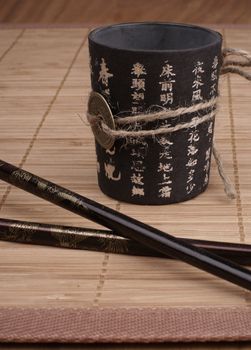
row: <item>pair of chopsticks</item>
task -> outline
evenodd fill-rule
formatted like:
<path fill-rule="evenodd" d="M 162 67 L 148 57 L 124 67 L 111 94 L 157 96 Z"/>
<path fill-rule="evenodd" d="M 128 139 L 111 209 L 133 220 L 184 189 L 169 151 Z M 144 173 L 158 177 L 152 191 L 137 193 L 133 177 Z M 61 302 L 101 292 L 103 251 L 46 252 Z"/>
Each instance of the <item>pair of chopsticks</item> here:
<path fill-rule="evenodd" d="M 117 235 L 121 236 L 127 239 L 127 243 L 133 241 L 138 243 L 138 248 L 142 251 L 156 251 L 157 254 L 178 259 L 221 278 L 229 281 L 246 289 L 251 291 L 251 272 L 247 269 L 209 250 L 205 250 L 197 245 L 193 245 L 191 241 L 177 238 L 116 211 L 91 200 L 78 194 L 8 163 L 0 160 L 0 179 L 68 210 L 91 220 L 108 228 L 113 231 L 108 235 L 116 235 L 117 239 L 121 239 Z M 15 237 L 15 228 L 11 230 Z M 61 232 L 61 226 L 57 233 Z M 47 226 L 47 230 L 52 230 Z"/>

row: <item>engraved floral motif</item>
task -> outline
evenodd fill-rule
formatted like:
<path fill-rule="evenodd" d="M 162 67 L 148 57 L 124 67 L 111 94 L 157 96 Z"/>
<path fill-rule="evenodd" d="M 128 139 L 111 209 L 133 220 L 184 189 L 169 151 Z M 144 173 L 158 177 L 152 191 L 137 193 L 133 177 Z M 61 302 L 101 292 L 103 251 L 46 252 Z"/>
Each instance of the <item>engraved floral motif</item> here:
<path fill-rule="evenodd" d="M 25 171 L 21 169 L 18 169 L 14 171 L 11 173 L 11 177 L 13 180 L 13 178 L 19 181 L 19 182 L 26 183 L 30 181 L 32 177 L 32 175 Z"/>
<path fill-rule="evenodd" d="M 31 242 L 32 240 L 32 236 L 35 232 L 36 234 L 37 226 L 35 225 L 28 225 L 28 226 L 24 223 L 13 223 L 9 226 L 8 231 L 9 232 L 5 234 L 6 238 L 8 238 L 8 240 L 26 242 Z"/>
<path fill-rule="evenodd" d="M 103 250 L 107 252 L 114 253 L 124 253 L 128 252 L 128 240 L 122 237 L 117 237 L 111 234 L 97 234 L 97 236 Z"/>
<path fill-rule="evenodd" d="M 78 231 L 73 229 L 69 229 L 63 228 L 65 229 L 60 229 L 60 227 L 57 227 L 57 232 L 55 232 L 52 230 L 51 229 L 51 234 L 59 243 L 60 247 L 71 248 L 77 248 L 79 243 L 84 240 L 85 240 L 86 236 L 82 234 L 80 235 Z"/>

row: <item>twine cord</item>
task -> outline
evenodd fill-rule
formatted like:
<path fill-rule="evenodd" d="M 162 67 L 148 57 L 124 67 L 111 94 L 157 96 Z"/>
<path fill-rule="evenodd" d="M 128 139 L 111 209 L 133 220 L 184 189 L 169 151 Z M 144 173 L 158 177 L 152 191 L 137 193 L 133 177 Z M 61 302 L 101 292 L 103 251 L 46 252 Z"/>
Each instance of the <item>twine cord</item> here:
<path fill-rule="evenodd" d="M 108 127 L 105 123 L 101 122 L 102 127 L 105 132 L 111 136 L 114 136 L 115 138 L 134 137 L 145 137 L 150 136 L 154 137 L 161 134 L 171 133 L 184 129 L 195 127 L 207 121 L 208 121 L 214 117 L 216 112 L 216 109 L 202 117 L 195 117 L 190 121 L 185 123 L 181 123 L 176 125 L 172 127 L 168 126 L 162 126 L 156 129 L 146 130 L 128 131 L 120 129 L 121 130 L 113 130 Z"/>
<path fill-rule="evenodd" d="M 185 114 L 188 114 L 200 111 L 204 109 L 215 107 L 217 100 L 216 96 L 208 101 L 200 103 L 195 104 L 191 106 L 185 107 L 181 107 L 174 110 L 167 109 L 163 107 L 161 111 L 159 112 L 150 113 L 142 114 L 138 114 L 134 116 L 122 117 L 117 117 L 115 121 L 117 125 L 121 125 L 125 124 L 141 122 L 152 122 L 158 120 L 164 120 L 170 118 L 178 117 Z"/>
<path fill-rule="evenodd" d="M 216 115 L 217 107 L 217 97 L 213 97 L 212 99 L 186 107 L 180 107 L 176 109 L 172 110 L 164 108 L 159 112 L 148 113 L 140 114 L 134 116 L 118 117 L 120 118 L 115 117 L 115 125 L 130 125 L 127 129 L 118 128 L 112 129 L 103 121 L 102 116 L 93 115 L 87 112 L 87 118 L 90 125 L 98 124 L 106 134 L 110 136 L 115 138 L 138 137 L 154 136 L 162 134 L 175 132 L 184 129 L 195 127 L 211 119 Z M 161 127 L 149 130 L 131 130 L 136 128 L 139 122 L 147 123 L 160 120 L 180 117 L 185 114 L 189 114 L 198 112 L 201 113 L 202 111 L 210 109 L 212 110 L 202 117 L 197 116 L 193 118 L 189 122 L 176 124 L 173 128 L 167 125 L 162 125 Z"/>
<path fill-rule="evenodd" d="M 93 115 L 87 112 L 87 118 L 90 125 L 98 125 L 106 135 L 115 139 L 131 137 L 147 137 L 152 136 L 153 138 L 158 135 L 175 132 L 184 129 L 193 128 L 214 118 L 217 111 L 217 97 L 213 97 L 212 99 L 203 101 L 202 102 L 185 107 L 183 106 L 173 110 L 162 107 L 162 111 L 144 113 L 135 115 L 136 116 L 129 115 L 121 117 L 117 114 L 114 119 L 116 128 L 112 129 L 105 124 L 101 116 L 97 115 Z M 230 48 L 224 48 L 222 52 L 223 63 L 221 68 L 220 75 L 231 73 L 237 74 L 251 81 L 251 73 L 245 71 L 242 67 L 251 67 L 251 55 L 246 51 L 240 49 Z M 189 122 L 179 123 L 174 126 L 165 125 L 152 129 L 136 130 L 138 126 L 138 123 L 146 123 L 180 117 L 183 115 L 194 113 L 202 114 L 203 111 L 206 115 L 193 117 Z M 223 182 L 225 192 L 228 198 L 232 199 L 236 198 L 236 191 L 231 181 L 225 172 L 222 160 L 214 141 L 213 150 L 213 154 L 218 170 L 220 176 Z"/>
<path fill-rule="evenodd" d="M 230 179 L 226 173 L 224 169 L 224 167 L 222 159 L 220 154 L 217 149 L 215 141 L 214 140 L 213 149 L 213 155 L 217 166 L 218 172 L 222 180 L 224 186 L 224 190 L 226 194 L 229 199 L 233 199 L 236 198 L 236 191 Z"/>
<path fill-rule="evenodd" d="M 224 48 L 222 52 L 223 60 L 223 64 L 221 70 L 221 74 L 223 75 L 227 73 L 232 73 L 237 74 L 247 79 L 247 80 L 251 80 L 251 73 L 245 71 L 240 67 L 251 67 L 251 54 L 246 51 L 240 49 L 228 48 Z M 238 58 L 237 60 L 233 59 L 228 59 L 228 56 L 234 56 Z"/>

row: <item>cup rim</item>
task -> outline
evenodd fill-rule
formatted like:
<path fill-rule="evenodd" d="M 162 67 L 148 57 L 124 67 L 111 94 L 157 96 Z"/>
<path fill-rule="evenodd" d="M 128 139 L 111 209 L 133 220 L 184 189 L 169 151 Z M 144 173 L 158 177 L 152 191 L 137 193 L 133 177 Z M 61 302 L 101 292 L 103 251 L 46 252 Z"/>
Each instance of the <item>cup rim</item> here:
<path fill-rule="evenodd" d="M 211 47 L 218 43 L 222 43 L 222 35 L 218 32 L 209 28 L 196 25 L 192 24 L 171 22 L 146 21 L 141 22 L 129 22 L 119 23 L 108 25 L 98 27 L 93 29 L 89 32 L 88 37 L 89 42 L 93 42 L 97 45 L 113 50 L 130 52 L 147 53 L 156 53 L 163 54 L 161 53 L 188 52 L 193 52 Z M 201 45 L 197 47 L 193 47 L 184 49 L 162 49 L 164 50 L 156 49 L 144 49 L 124 48 L 116 47 L 112 45 L 103 44 L 95 40 L 94 36 L 97 32 L 109 29 L 115 27 L 130 26 L 132 25 L 136 26 L 147 25 L 163 25 L 175 27 L 181 27 L 193 29 L 203 31 L 212 34 L 215 38 L 215 40 L 205 45 Z"/>

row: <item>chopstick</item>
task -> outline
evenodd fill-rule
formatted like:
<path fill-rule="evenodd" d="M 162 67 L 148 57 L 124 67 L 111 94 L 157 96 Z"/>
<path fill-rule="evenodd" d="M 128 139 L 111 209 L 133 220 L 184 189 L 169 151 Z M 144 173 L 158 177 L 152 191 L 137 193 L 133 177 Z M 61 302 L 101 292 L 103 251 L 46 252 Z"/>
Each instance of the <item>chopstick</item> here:
<path fill-rule="evenodd" d="M 200 269 L 206 271 L 223 279 L 233 283 L 246 289 L 251 291 L 251 272 L 247 269 L 237 264 L 205 250 L 194 246 L 171 235 L 163 232 L 123 214 L 60 186 L 17 167 L 0 159 L 0 179 L 15 186 L 33 194 L 79 215 L 85 217 L 114 231 L 126 238 L 130 238 L 137 241 L 141 244 L 158 251 L 165 255 L 176 258 Z"/>
<path fill-rule="evenodd" d="M 106 230 L 57 225 L 17 220 L 13 220 L 5 218 L 0 218 L 0 240 L 13 242 L 52 246 L 64 248 L 80 249 L 93 251 L 122 254 L 143 256 L 165 258 L 172 258 L 163 254 L 143 246 L 134 240 L 125 238 L 118 235 L 112 231 Z M 202 248 L 243 265 L 251 264 L 251 245 L 246 244 L 201 240 L 197 240 L 186 238 L 180 238 L 184 241 L 192 244 L 200 248 Z"/>

